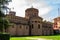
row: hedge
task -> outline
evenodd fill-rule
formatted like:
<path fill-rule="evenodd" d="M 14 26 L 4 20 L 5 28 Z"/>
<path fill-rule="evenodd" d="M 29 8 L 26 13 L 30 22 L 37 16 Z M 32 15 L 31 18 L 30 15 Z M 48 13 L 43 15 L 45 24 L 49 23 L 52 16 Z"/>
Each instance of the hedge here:
<path fill-rule="evenodd" d="M 10 40 L 10 35 L 8 34 L 0 34 L 0 40 Z"/>

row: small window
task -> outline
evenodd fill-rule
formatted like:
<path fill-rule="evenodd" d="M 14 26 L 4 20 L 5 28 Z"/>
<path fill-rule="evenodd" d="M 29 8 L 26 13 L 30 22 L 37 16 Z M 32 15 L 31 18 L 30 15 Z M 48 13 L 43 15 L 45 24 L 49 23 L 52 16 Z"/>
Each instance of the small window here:
<path fill-rule="evenodd" d="M 5 31 L 6 33 L 6 30 Z"/>
<path fill-rule="evenodd" d="M 59 28 L 60 30 L 60 27 Z"/>
<path fill-rule="evenodd" d="M 56 26 L 55 26 L 56 28 L 58 27 Z"/>
<path fill-rule="evenodd" d="M 40 21 L 37 22 L 40 23 Z"/>
<path fill-rule="evenodd" d="M 48 27 L 51 28 L 51 26 Z"/>
<path fill-rule="evenodd" d="M 37 21 L 34 22 L 37 23 Z"/>
<path fill-rule="evenodd" d="M 21 26 L 20 27 L 21 29 Z"/>
<path fill-rule="evenodd" d="M 57 23 L 54 24 L 57 25 Z"/>
<path fill-rule="evenodd" d="M 40 24 L 38 24 L 38 28 L 40 29 Z"/>
<path fill-rule="evenodd" d="M 32 28 L 33 30 L 33 25 Z"/>
<path fill-rule="evenodd" d="M 33 23 L 32 25 L 32 30 L 33 28 Z"/>
<path fill-rule="evenodd" d="M 11 27 L 14 28 L 14 25 Z"/>
<path fill-rule="evenodd" d="M 28 27 L 25 28 L 28 29 Z"/>

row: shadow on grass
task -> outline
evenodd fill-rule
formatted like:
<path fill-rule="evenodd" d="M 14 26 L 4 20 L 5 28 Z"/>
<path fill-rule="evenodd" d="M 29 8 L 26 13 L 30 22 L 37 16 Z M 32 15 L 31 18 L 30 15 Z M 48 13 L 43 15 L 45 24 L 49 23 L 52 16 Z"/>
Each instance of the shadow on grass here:
<path fill-rule="evenodd" d="M 41 35 L 29 35 L 31 36 L 27 35 L 23 35 L 19 36 L 20 35 L 15 35 L 10 37 L 34 37 L 39 36 L 37 37 L 41 36 L 43 36 Z M 56 35 L 42 35 L 44 36 L 60 36 L 60 34 L 54 34 Z"/>

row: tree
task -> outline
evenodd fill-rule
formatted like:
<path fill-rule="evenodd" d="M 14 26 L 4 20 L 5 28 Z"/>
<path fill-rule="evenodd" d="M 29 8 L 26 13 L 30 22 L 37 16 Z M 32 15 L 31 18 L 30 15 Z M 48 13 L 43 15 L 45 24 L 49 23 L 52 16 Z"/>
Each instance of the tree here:
<path fill-rule="evenodd" d="M 3 12 L 1 10 L 0 13 L 0 18 L 5 16 Z"/>
<path fill-rule="evenodd" d="M 0 16 L 0 32 L 4 32 L 3 31 L 4 28 L 6 30 L 9 26 L 9 22 L 5 17 L 4 19 L 5 15 L 0 11 L 1 15 Z"/>
<path fill-rule="evenodd" d="M 5 15 L 3 11 L 3 10 L 7 10 L 8 9 L 7 4 L 12 0 L 0 0 L 0 31 L 3 32 L 3 29 L 7 29 L 9 25 L 9 23 L 5 18 L 4 19 Z"/>
<path fill-rule="evenodd" d="M 13 1 L 11 0 L 0 0 L 0 11 L 9 9 L 7 6 L 10 1 Z"/>
<path fill-rule="evenodd" d="M 1 18 L 0 21 L 0 30 L 2 33 L 4 28 L 6 30 L 9 26 L 9 21 L 6 19 Z"/>

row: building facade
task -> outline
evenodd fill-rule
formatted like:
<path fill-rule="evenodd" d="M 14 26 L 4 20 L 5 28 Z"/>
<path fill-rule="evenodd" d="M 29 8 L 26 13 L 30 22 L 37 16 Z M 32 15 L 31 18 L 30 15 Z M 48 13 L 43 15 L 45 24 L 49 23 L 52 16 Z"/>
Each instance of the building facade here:
<path fill-rule="evenodd" d="M 39 17 L 38 14 L 39 13 L 38 9 L 34 8 L 29 8 L 25 10 L 25 17 L 21 17 L 14 15 L 17 13 L 13 11 L 8 12 L 10 13 L 6 15 L 6 18 L 10 21 L 11 25 L 7 30 L 7 32 L 11 34 L 12 35 L 53 35 L 53 27 L 52 23 L 48 22 L 44 22 L 42 17 Z"/>
<path fill-rule="evenodd" d="M 60 17 L 56 17 L 58 18 L 54 18 L 54 20 L 53 29 L 54 29 L 56 33 L 60 33 Z"/>

